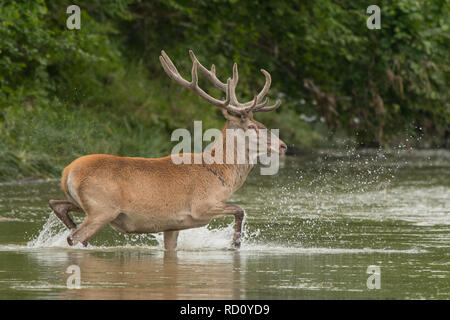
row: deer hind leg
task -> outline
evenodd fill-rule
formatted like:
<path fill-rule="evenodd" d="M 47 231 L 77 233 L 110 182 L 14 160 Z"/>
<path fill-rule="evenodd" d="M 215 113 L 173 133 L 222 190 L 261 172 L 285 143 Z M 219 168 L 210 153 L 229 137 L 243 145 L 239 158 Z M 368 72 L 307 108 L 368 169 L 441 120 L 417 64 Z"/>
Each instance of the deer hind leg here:
<path fill-rule="evenodd" d="M 50 208 L 52 209 L 55 214 L 63 223 L 69 230 L 72 230 L 76 228 L 76 225 L 71 218 L 68 213 L 71 211 L 79 212 L 83 212 L 83 210 L 71 202 L 66 200 L 50 200 L 49 203 Z"/>
<path fill-rule="evenodd" d="M 164 244 L 165 250 L 172 251 L 170 250 L 175 250 L 177 245 L 177 240 L 179 233 L 179 231 L 165 231 L 164 234 Z"/>
<path fill-rule="evenodd" d="M 109 223 L 116 218 L 108 215 L 104 216 L 101 215 L 91 216 L 88 215 L 82 223 L 67 237 L 67 241 L 70 246 L 74 245 L 80 242 L 85 246 L 87 246 L 87 241 L 105 226 Z"/>

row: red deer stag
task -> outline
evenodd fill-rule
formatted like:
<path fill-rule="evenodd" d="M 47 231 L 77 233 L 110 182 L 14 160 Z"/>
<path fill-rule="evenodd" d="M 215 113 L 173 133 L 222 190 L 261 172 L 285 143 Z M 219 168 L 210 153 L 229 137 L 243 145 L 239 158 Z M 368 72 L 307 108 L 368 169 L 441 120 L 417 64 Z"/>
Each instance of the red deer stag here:
<path fill-rule="evenodd" d="M 127 233 L 164 233 L 164 245 L 166 250 L 176 249 L 179 230 L 204 226 L 208 224 L 212 219 L 227 215 L 233 215 L 235 219 L 234 233 L 232 245 L 239 249 L 244 211 L 240 206 L 225 203 L 234 192 L 242 186 L 253 166 L 246 157 L 245 163 L 227 164 L 211 163 L 193 164 L 175 164 L 171 157 L 155 158 L 123 157 L 103 154 L 94 154 L 80 157 L 67 166 L 62 173 L 61 186 L 69 200 L 50 200 L 49 205 L 57 216 L 72 233 L 66 238 L 70 246 L 79 242 L 86 246 L 89 239 L 108 224 L 117 230 Z M 253 113 L 275 110 L 280 104 L 279 100 L 272 106 L 266 106 L 269 99 L 263 99 L 269 90 L 271 83 L 270 73 L 261 69 L 266 79 L 263 89 L 250 102 L 242 103 L 238 102 L 235 91 L 238 80 L 238 72 L 236 62 L 233 67 L 233 77 L 223 83 L 216 77 L 214 64 L 210 71 L 199 63 L 193 52 L 189 52 L 193 62 L 192 73 L 192 81 L 184 80 L 166 53 L 162 51 L 160 58 L 163 67 L 168 76 L 184 87 L 188 88 L 213 105 L 220 107 L 226 120 L 221 136 L 211 150 L 219 144 L 224 148 L 229 147 L 226 143 L 226 135 L 227 129 L 253 130 L 257 135 L 266 127 L 253 118 Z M 225 92 L 226 96 L 225 100 L 219 100 L 209 95 L 198 86 L 198 70 L 218 88 Z M 284 153 L 287 149 L 286 144 L 270 133 L 270 142 L 264 152 Z M 85 212 L 87 218 L 77 227 L 69 215 L 70 211 Z"/>

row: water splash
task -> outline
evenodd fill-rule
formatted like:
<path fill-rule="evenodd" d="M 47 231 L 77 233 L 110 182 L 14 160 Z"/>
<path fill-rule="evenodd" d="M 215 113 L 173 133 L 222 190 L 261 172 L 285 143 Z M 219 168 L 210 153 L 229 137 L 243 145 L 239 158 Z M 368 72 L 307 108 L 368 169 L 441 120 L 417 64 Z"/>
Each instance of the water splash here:
<path fill-rule="evenodd" d="M 221 249 L 231 249 L 231 241 L 234 232 L 232 223 L 226 227 L 219 229 L 209 229 L 206 227 L 191 229 L 184 230 L 180 232 L 177 249 L 179 250 L 188 250 Z"/>
<path fill-rule="evenodd" d="M 178 241 L 178 249 L 183 250 L 218 249 L 227 249 L 231 248 L 231 241 L 233 234 L 233 226 L 231 223 L 229 226 L 219 229 L 209 229 L 206 227 L 184 230 L 180 233 Z M 85 249 L 80 243 L 72 247 L 67 244 L 67 237 L 71 232 L 65 228 L 54 214 L 50 213 L 49 217 L 36 237 L 27 243 L 27 248 L 68 248 Z M 128 236 L 121 241 L 110 248 L 141 248 L 163 249 L 163 236 L 161 232 L 152 236 L 159 243 L 155 246 L 146 245 L 141 243 L 137 243 L 136 237 L 141 238 L 148 235 L 134 235 Z M 90 249 L 109 248 L 108 246 L 93 246 L 90 243 L 86 249 Z"/>
<path fill-rule="evenodd" d="M 79 244 L 70 248 L 65 238 L 71 233 L 63 227 L 56 216 L 52 213 L 48 218 L 42 229 L 36 238 L 28 242 L 26 247 L 20 247 L 14 246 L 8 249 L 14 250 L 22 249 L 57 248 L 65 248 L 89 250 L 143 249 L 150 250 L 164 250 L 162 232 L 153 236 L 158 241 L 158 245 L 154 246 L 142 244 L 137 244 L 133 241 L 125 241 L 121 243 L 110 246 L 97 246 L 89 244 L 86 248 Z M 275 243 L 261 243 L 258 239 L 259 232 L 245 233 L 245 228 L 240 251 L 244 253 L 259 254 L 263 253 L 280 254 L 288 254 L 292 253 L 307 254 L 341 254 L 345 253 L 350 254 L 373 253 L 398 253 L 413 254 L 426 252 L 426 250 L 418 249 L 401 250 L 383 249 L 363 248 L 359 249 L 355 248 L 337 248 L 307 247 L 283 245 Z M 212 229 L 205 227 L 184 230 L 180 232 L 178 242 L 177 251 L 220 251 L 232 249 L 231 241 L 234 231 L 232 222 L 225 227 L 217 229 Z M 9 248 L 0 248 L 6 250 Z"/>
<path fill-rule="evenodd" d="M 51 213 L 48 218 L 46 222 L 43 226 L 38 236 L 27 243 L 27 247 L 32 248 L 39 248 L 62 247 L 69 247 L 67 241 L 67 237 L 70 233 L 70 230 L 65 229 L 64 227 L 55 215 Z M 82 246 L 81 244 L 74 246 L 77 247 Z"/>

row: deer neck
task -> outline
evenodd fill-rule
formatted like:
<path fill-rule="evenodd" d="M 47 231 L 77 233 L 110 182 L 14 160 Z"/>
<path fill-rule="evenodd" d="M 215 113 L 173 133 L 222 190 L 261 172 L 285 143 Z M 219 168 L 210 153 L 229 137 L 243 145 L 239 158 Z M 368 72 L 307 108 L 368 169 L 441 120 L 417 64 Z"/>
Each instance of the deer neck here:
<path fill-rule="evenodd" d="M 217 139 L 210 152 L 213 155 L 221 150 L 222 153 L 220 158 L 222 159 L 221 163 L 212 163 L 206 167 L 211 170 L 220 177 L 222 184 L 228 188 L 233 192 L 240 188 L 243 184 L 254 165 L 249 160 L 247 155 L 244 159 L 244 163 L 240 164 L 237 163 L 237 153 L 240 149 L 236 146 L 236 142 L 227 143 L 227 137 L 226 130 L 229 129 L 229 124 L 227 120 L 227 123 L 222 130 L 221 137 Z M 234 161 L 231 163 L 227 163 L 227 153 L 234 155 Z M 234 146 L 229 151 L 230 146 Z M 248 156 L 248 150 L 245 151 Z"/>

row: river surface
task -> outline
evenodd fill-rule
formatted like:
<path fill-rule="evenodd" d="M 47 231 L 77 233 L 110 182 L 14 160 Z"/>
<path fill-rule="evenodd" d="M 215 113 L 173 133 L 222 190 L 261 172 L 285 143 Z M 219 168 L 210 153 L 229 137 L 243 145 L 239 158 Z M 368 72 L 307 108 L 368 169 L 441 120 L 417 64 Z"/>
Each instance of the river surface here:
<path fill-rule="evenodd" d="M 345 151 L 341 152 L 323 152 L 314 156 L 284 157 L 279 173 L 274 176 L 260 176 L 259 168 L 255 168 L 244 186 L 232 197 L 231 202 L 242 206 L 246 211 L 244 239 L 240 250 L 231 250 L 233 218 L 217 219 L 207 227 L 181 231 L 178 249 L 174 254 L 162 250 L 162 235 L 124 235 L 108 227 L 93 238 L 87 248 L 67 246 L 66 239 L 68 232 L 48 208 L 48 199 L 64 199 L 57 180 L 0 183 L 0 299 L 450 299 L 450 151 L 416 151 L 412 153 L 403 150 L 382 153 Z M 69 266 L 79 266 L 81 283 L 79 289 L 68 289 L 67 282 L 72 285 L 72 274 L 67 272 Z M 82 222 L 83 214 L 72 215 L 77 223 Z"/>

